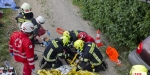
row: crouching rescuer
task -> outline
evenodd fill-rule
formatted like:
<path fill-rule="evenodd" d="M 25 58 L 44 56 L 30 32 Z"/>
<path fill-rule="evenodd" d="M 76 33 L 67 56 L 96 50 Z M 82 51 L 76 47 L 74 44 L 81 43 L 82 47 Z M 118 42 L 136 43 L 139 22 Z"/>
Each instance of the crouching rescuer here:
<path fill-rule="evenodd" d="M 95 72 L 99 72 L 101 68 L 101 65 L 104 65 L 106 68 L 106 63 L 105 63 L 101 60 L 103 60 L 103 57 L 100 51 L 97 47 L 93 42 L 88 42 L 86 43 L 82 40 L 78 40 L 74 42 L 74 47 L 77 51 L 79 55 L 80 53 L 80 58 L 79 56 L 80 61 L 77 67 L 77 70 L 86 70 Z"/>
<path fill-rule="evenodd" d="M 63 64 L 58 58 L 58 57 L 62 59 L 64 59 L 68 57 L 70 57 L 70 53 L 69 55 L 64 49 L 64 45 L 65 46 L 68 44 L 69 40 L 66 36 L 62 36 L 64 37 L 53 39 L 55 40 L 51 40 L 51 41 L 45 50 L 43 55 L 43 59 L 41 61 L 39 65 L 41 69 L 45 69 L 56 68 L 62 66 Z"/>

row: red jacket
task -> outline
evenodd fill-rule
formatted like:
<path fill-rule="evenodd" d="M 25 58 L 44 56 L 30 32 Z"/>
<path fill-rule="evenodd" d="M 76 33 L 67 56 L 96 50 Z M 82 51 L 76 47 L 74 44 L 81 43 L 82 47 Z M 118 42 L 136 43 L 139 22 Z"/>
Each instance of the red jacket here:
<path fill-rule="evenodd" d="M 10 38 L 9 45 L 9 49 L 10 53 L 13 53 L 14 54 L 14 58 L 17 62 L 28 63 L 29 63 L 31 69 L 34 69 L 35 68 L 34 63 L 34 48 L 32 43 L 28 37 L 28 35 L 20 31 L 18 32 L 13 32 Z"/>
<path fill-rule="evenodd" d="M 85 42 L 94 42 L 95 44 L 95 40 L 89 35 L 87 35 L 85 39 L 82 40 Z"/>

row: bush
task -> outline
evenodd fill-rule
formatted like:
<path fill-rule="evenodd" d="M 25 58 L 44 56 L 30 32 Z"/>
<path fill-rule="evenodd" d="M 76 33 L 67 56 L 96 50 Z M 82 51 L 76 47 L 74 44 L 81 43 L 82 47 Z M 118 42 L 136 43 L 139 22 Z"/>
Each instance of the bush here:
<path fill-rule="evenodd" d="M 148 4 L 148 3 L 135 0 L 93 0 L 73 0 L 73 3 L 79 6 L 80 6 L 81 10 L 82 17 L 87 20 L 89 20 L 91 21 L 93 26 L 97 29 L 100 29 L 102 33 L 103 32 L 105 37 L 107 37 L 109 41 L 115 44 L 117 49 L 121 51 L 123 50 L 120 48 L 124 47 L 126 47 L 122 49 L 130 51 L 136 48 L 138 43 L 147 37 L 150 33 L 150 4 Z"/>
<path fill-rule="evenodd" d="M 6 33 L 9 28 L 11 28 L 11 25 L 13 25 L 12 22 L 12 10 L 10 9 L 0 9 L 3 11 L 3 15 L 1 19 L 0 20 L 0 21 L 3 26 L 1 27 L 0 28 L 0 39 L 1 37 L 0 42 L 0 66 L 1 66 L 3 61 L 6 60 L 8 60 L 10 57 L 8 49 L 8 38 L 6 37 Z"/>

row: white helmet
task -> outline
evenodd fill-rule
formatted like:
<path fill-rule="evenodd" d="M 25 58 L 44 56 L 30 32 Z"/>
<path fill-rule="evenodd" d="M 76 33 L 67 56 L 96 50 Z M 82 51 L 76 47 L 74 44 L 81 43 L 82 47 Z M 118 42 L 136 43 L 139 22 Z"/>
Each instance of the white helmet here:
<path fill-rule="evenodd" d="M 25 13 L 30 13 L 31 11 L 31 5 L 27 3 L 23 3 L 21 6 L 22 11 Z"/>
<path fill-rule="evenodd" d="M 40 24 L 44 24 L 45 22 L 45 21 L 44 17 L 40 16 L 39 15 L 36 19 L 37 23 Z"/>
<path fill-rule="evenodd" d="M 34 30 L 34 26 L 32 22 L 28 21 L 29 22 L 24 22 L 21 26 L 21 30 L 24 32 L 30 33 Z"/>

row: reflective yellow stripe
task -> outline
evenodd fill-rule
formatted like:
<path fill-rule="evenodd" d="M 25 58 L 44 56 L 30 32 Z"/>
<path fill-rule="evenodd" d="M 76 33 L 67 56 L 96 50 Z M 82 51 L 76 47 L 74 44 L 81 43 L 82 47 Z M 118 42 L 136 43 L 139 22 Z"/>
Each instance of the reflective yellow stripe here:
<path fill-rule="evenodd" d="M 95 47 L 97 46 L 93 43 L 92 44 L 92 45 L 89 44 L 88 46 L 91 46 L 90 50 L 89 49 L 89 53 L 93 55 L 93 57 L 99 62 L 97 63 L 90 62 L 93 66 L 97 66 L 101 64 L 102 62 L 100 58 L 99 60 L 99 57 L 93 52 Z"/>
<path fill-rule="evenodd" d="M 89 49 L 89 53 L 91 53 L 92 54 L 94 50 L 95 46 L 94 42 L 93 44 L 92 42 L 92 46 L 90 45 L 87 46 L 91 46 L 90 51 Z"/>
<path fill-rule="evenodd" d="M 51 48 L 48 53 L 47 56 L 48 59 L 53 51 L 53 49 Z"/>
<path fill-rule="evenodd" d="M 38 26 L 36 25 L 34 25 L 34 29 L 38 28 Z"/>
<path fill-rule="evenodd" d="M 84 58 L 80 58 L 81 61 L 88 62 L 89 59 Z"/>
<path fill-rule="evenodd" d="M 74 31 L 74 32 L 77 37 L 78 33 L 75 29 Z"/>
<path fill-rule="evenodd" d="M 52 64 L 52 67 L 56 66 L 54 65 L 56 64 Z"/>
<path fill-rule="evenodd" d="M 44 59 L 47 61 L 51 61 L 49 62 L 56 61 L 56 59 L 49 59 L 49 56 L 50 58 L 52 51 L 53 53 L 53 49 L 51 48 L 48 53 L 46 57 L 44 55 Z"/>
<path fill-rule="evenodd" d="M 80 60 L 83 61 L 83 58 L 81 56 Z"/>
<path fill-rule="evenodd" d="M 97 55 L 95 53 L 92 54 L 94 57 L 98 62 L 98 63 L 89 62 L 94 66 L 97 66 L 101 64 L 102 63 L 101 59 L 99 59 Z"/>
<path fill-rule="evenodd" d="M 83 58 L 85 59 L 82 61 L 87 62 L 88 62 L 88 59 Z"/>
<path fill-rule="evenodd" d="M 21 22 L 22 23 L 24 22 L 31 21 L 26 19 L 20 18 L 18 18 L 18 22 Z"/>
<path fill-rule="evenodd" d="M 55 48 L 58 48 L 58 46 L 55 40 L 52 40 L 52 42 Z"/>
<path fill-rule="evenodd" d="M 52 62 L 57 60 L 55 59 L 49 59 L 44 56 L 44 59 L 47 61 Z"/>
<path fill-rule="evenodd" d="M 60 53 L 56 55 L 61 56 L 64 54 Z"/>
<path fill-rule="evenodd" d="M 82 69 L 78 64 L 78 67 L 77 65 L 78 69 Z"/>

